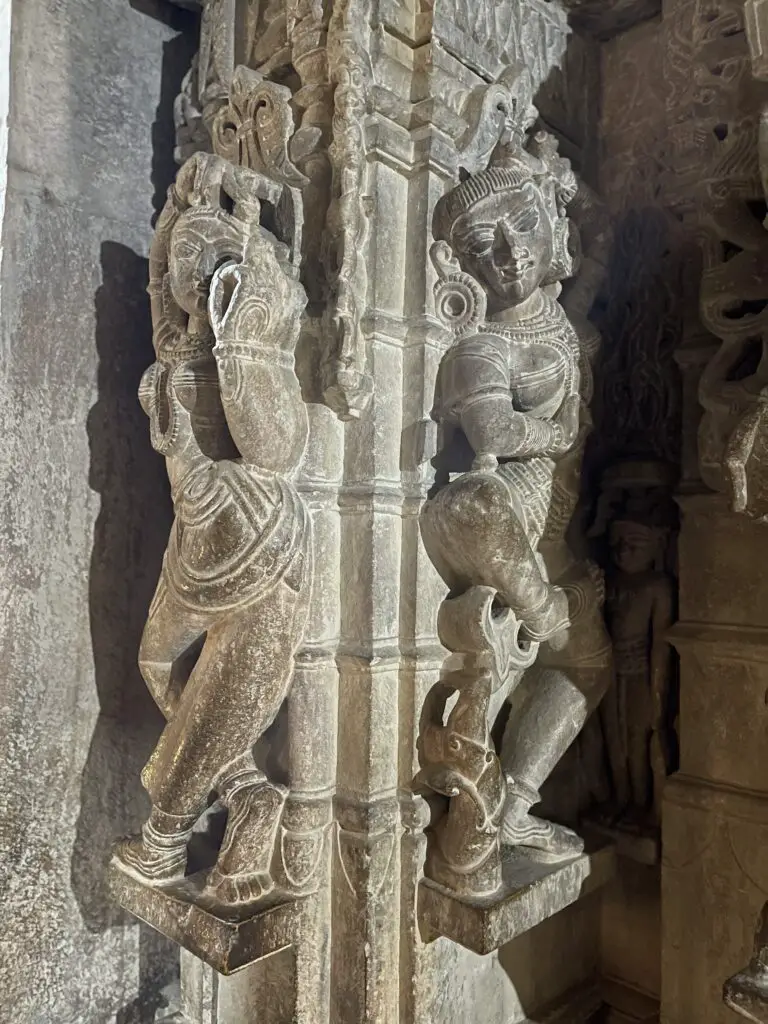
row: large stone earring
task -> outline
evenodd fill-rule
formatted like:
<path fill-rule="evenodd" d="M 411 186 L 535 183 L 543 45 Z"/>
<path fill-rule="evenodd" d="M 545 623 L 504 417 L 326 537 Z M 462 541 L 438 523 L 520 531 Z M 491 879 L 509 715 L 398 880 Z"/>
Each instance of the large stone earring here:
<path fill-rule="evenodd" d="M 554 284 L 572 276 L 579 257 L 579 248 L 578 235 L 571 232 L 569 222 L 565 216 L 557 219 L 554 225 L 553 236 L 553 257 L 550 269 L 542 284 L 547 285 Z"/>
<path fill-rule="evenodd" d="M 434 288 L 434 297 L 436 314 L 441 323 L 457 337 L 470 333 L 486 318 L 487 298 L 485 292 L 475 278 L 462 271 L 450 246 L 445 241 L 438 241 L 433 244 L 430 250 L 430 257 L 438 275 Z"/>

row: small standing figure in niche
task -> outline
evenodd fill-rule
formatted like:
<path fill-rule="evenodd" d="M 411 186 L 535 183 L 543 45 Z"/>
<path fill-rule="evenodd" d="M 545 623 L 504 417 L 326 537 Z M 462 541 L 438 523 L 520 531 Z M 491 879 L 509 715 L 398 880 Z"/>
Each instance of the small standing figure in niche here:
<path fill-rule="evenodd" d="M 612 773 L 620 808 L 625 814 L 631 807 L 642 816 L 651 810 L 656 821 L 660 820 L 663 785 L 670 768 L 670 757 L 667 716 L 669 705 L 672 656 L 666 635 L 674 619 L 674 587 L 670 575 L 658 568 L 666 541 L 665 531 L 640 520 L 639 516 L 615 520 L 610 527 L 610 546 L 613 569 L 608 576 L 606 617 L 613 644 L 616 679 L 614 691 L 605 698 L 615 704 L 611 717 L 618 728 L 617 742 L 613 743 Z"/>
<path fill-rule="evenodd" d="M 606 540 L 607 586 L 605 615 L 614 650 L 615 682 L 599 708 L 613 787 L 614 802 L 606 810 L 610 819 L 637 828 L 654 827 L 660 820 L 662 790 L 667 776 L 674 769 L 673 684 L 676 662 L 666 634 L 674 622 L 676 586 L 670 567 L 670 542 L 675 532 L 677 509 L 671 497 L 676 475 L 670 464 L 637 456 L 614 463 L 605 472 L 591 537 Z"/>

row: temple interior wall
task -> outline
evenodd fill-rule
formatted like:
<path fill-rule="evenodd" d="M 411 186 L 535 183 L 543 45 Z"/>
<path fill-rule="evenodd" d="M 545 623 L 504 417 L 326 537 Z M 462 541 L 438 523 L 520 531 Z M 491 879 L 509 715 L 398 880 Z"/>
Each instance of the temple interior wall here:
<path fill-rule="evenodd" d="M 0 277 L 2 334 L 0 496 L 0 735 L 6 738 L 0 765 L 0 961 L 15 963 L 0 1006 L 0 1024 L 151 1024 L 178 969 L 177 947 L 115 908 L 106 891 L 104 867 L 116 835 L 137 831 L 147 813 L 139 775 L 162 724 L 136 668 L 136 651 L 172 519 L 167 481 L 135 397 L 139 376 L 152 359 L 150 314 L 144 293 L 153 220 L 173 176 L 173 102 L 197 44 L 197 17 L 161 0 L 19 0 L 13 6 L 6 194 Z M 614 379 L 633 372 L 616 354 L 629 336 L 652 347 L 681 399 L 648 427 L 651 453 L 682 467 L 682 530 L 679 550 L 682 774 L 665 806 L 666 866 L 621 859 L 616 881 L 484 958 L 446 939 L 422 944 L 413 915 L 414 860 L 393 858 L 400 875 L 384 895 L 390 906 L 371 927 L 345 890 L 333 912 L 346 945 L 336 954 L 333 999 L 354 998 L 355 979 L 339 973 L 350 950 L 363 962 L 377 937 L 399 971 L 400 993 L 380 1019 L 431 1024 L 586 1022 L 601 1002 L 615 1024 L 653 1019 L 661 1000 L 667 1024 L 725 1024 L 732 1018 L 719 999 L 722 982 L 748 960 L 755 921 L 768 884 L 758 853 L 765 846 L 765 631 L 762 529 L 731 517 L 718 497 L 697 497 L 695 381 L 678 379 L 672 353 L 681 341 L 698 343 L 696 229 L 669 154 L 668 7 L 663 14 L 607 41 L 576 33 L 568 41 L 563 69 L 551 73 L 537 97 L 543 121 L 560 138 L 561 150 L 610 205 L 619 242 L 597 313 Z M 400 501 L 420 501 L 418 471 L 405 464 L 400 441 L 426 407 L 437 364 L 436 351 L 377 335 L 370 329 L 377 394 L 370 420 L 341 427 L 317 404 L 313 428 L 330 439 L 301 482 L 312 498 L 329 563 L 312 642 L 324 650 L 328 672 L 341 642 L 341 752 L 365 736 L 350 758 L 339 757 L 341 789 L 363 802 L 376 788 L 366 773 L 386 746 L 380 789 L 406 787 L 414 771 L 419 695 L 429 685 L 431 635 L 440 588 L 419 547 L 414 518 L 376 506 L 379 476 Z M 433 172 L 405 173 L 382 164 L 372 174 L 386 227 L 371 263 L 371 290 L 385 330 L 425 314 L 424 253 L 407 244 L 446 182 Z M 611 460 L 636 451 L 636 425 L 612 422 L 605 389 L 593 453 L 595 478 Z M 252 1011 L 267 977 L 264 966 L 226 988 L 222 1024 Z M 578 750 L 555 779 L 549 801 L 575 814 Z M 339 557 L 347 587 L 341 592 L 341 639 L 331 596 Z M 390 642 L 405 622 L 416 654 L 410 663 Z M 638 320 L 616 316 L 614 285 Z M 340 483 L 348 489 L 342 527 L 336 507 Z M 285 1024 L 294 1011 L 276 1000 L 275 1022 Z M 392 270 L 408 266 L 408 286 Z"/>
<path fill-rule="evenodd" d="M 12 6 L 6 205 L 3 235 L 2 305 L 2 476 L 0 733 L 3 737 L 0 793 L 1 961 L 5 969 L 0 1020 L 91 1024 L 150 1020 L 164 982 L 178 968 L 173 946 L 120 912 L 107 896 L 104 869 L 115 835 L 138 825 L 146 810 L 138 774 L 159 733 L 161 719 L 138 675 L 135 653 L 170 525 L 170 500 L 162 460 L 152 452 L 135 388 L 151 356 L 151 325 L 145 292 L 152 219 L 174 174 L 172 104 L 196 44 L 196 17 L 167 5 L 119 0 L 25 0 Z"/>

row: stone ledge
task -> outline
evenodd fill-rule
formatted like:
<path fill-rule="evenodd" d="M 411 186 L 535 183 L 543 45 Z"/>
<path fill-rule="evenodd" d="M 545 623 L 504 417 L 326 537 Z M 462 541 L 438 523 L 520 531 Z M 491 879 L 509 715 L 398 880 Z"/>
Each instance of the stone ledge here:
<path fill-rule="evenodd" d="M 659 999 L 647 992 L 643 992 L 616 978 L 603 978 L 601 985 L 601 991 L 604 1004 L 606 1024 L 658 1024 L 660 1013 Z"/>
<path fill-rule="evenodd" d="M 661 836 L 659 827 L 632 828 L 629 824 L 621 822 L 611 824 L 590 816 L 583 824 L 584 835 L 588 832 L 603 842 L 609 841 L 614 845 L 617 857 L 627 859 L 646 866 L 655 866 L 661 862 Z"/>
<path fill-rule="evenodd" d="M 204 905 L 202 893 L 207 871 L 201 871 L 179 883 L 157 888 L 146 886 L 127 874 L 113 861 L 110 865 L 108 875 L 111 895 L 118 904 L 137 918 L 189 951 L 223 975 L 229 975 L 292 945 L 300 923 L 301 912 L 310 897 L 294 898 L 283 895 L 268 897 L 241 915 L 222 916 L 213 909 Z"/>
<path fill-rule="evenodd" d="M 426 878 L 419 885 L 418 913 L 422 936 L 428 942 L 442 936 L 450 939 L 481 955 L 490 953 L 606 884 L 616 873 L 615 847 L 607 845 L 562 864 L 550 865 L 533 862 L 514 850 L 505 850 L 503 862 L 503 885 L 500 894 L 482 900 L 464 901 Z"/>
<path fill-rule="evenodd" d="M 538 1009 L 524 1019 L 523 1024 L 589 1024 L 594 1021 L 597 1013 L 602 1010 L 604 1005 L 598 985 L 593 981 L 569 990 L 566 994 Z"/>
<path fill-rule="evenodd" d="M 688 649 L 716 649 L 719 658 L 730 662 L 764 664 L 768 663 L 768 628 L 761 626 L 753 626 L 725 623 L 713 623 L 689 621 L 679 621 L 666 634 L 668 641 L 681 653 Z"/>

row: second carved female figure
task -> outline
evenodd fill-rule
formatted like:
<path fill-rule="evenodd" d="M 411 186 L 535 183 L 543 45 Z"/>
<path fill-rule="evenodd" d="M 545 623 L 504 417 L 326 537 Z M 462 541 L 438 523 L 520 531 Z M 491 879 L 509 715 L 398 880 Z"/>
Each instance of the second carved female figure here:
<path fill-rule="evenodd" d="M 530 814 L 542 786 L 605 692 L 611 677 L 610 645 L 602 619 L 602 580 L 594 564 L 578 557 L 565 538 L 579 495 L 582 454 L 589 424 L 591 340 L 580 338 L 557 300 L 560 281 L 573 273 L 566 206 L 576 196 L 576 179 L 550 136 L 540 132 L 529 139 L 519 127 L 496 147 L 488 167 L 459 184 L 436 204 L 433 235 L 451 252 L 444 252 L 446 289 L 455 280 L 463 293 L 478 296 L 480 315 L 462 331 L 444 357 L 439 373 L 434 415 L 441 433 L 436 492 L 422 510 L 422 536 L 431 559 L 450 589 L 444 607 L 473 590 L 495 593 L 489 622 L 512 610 L 522 647 L 540 645 L 535 663 L 521 676 L 502 747 L 503 778 L 490 797 L 481 779 L 463 780 L 459 763 L 451 771 L 452 797 L 466 784 L 473 800 L 486 805 L 479 817 L 486 831 L 498 820 L 502 843 L 523 847 L 535 858 L 556 861 L 578 855 L 583 843 L 572 831 Z M 445 885 L 463 872 L 477 871 L 480 862 L 459 864 L 455 844 L 437 825 L 437 861 L 455 859 L 449 871 L 436 870 Z M 482 736 L 462 735 L 455 711 L 448 723 L 455 751 L 483 744 Z M 425 780 L 439 777 L 421 757 Z M 510 696 L 517 679 L 497 684 Z M 496 753 L 486 745 L 486 763 L 491 766 Z M 490 805 L 499 802 L 499 817 Z"/>

